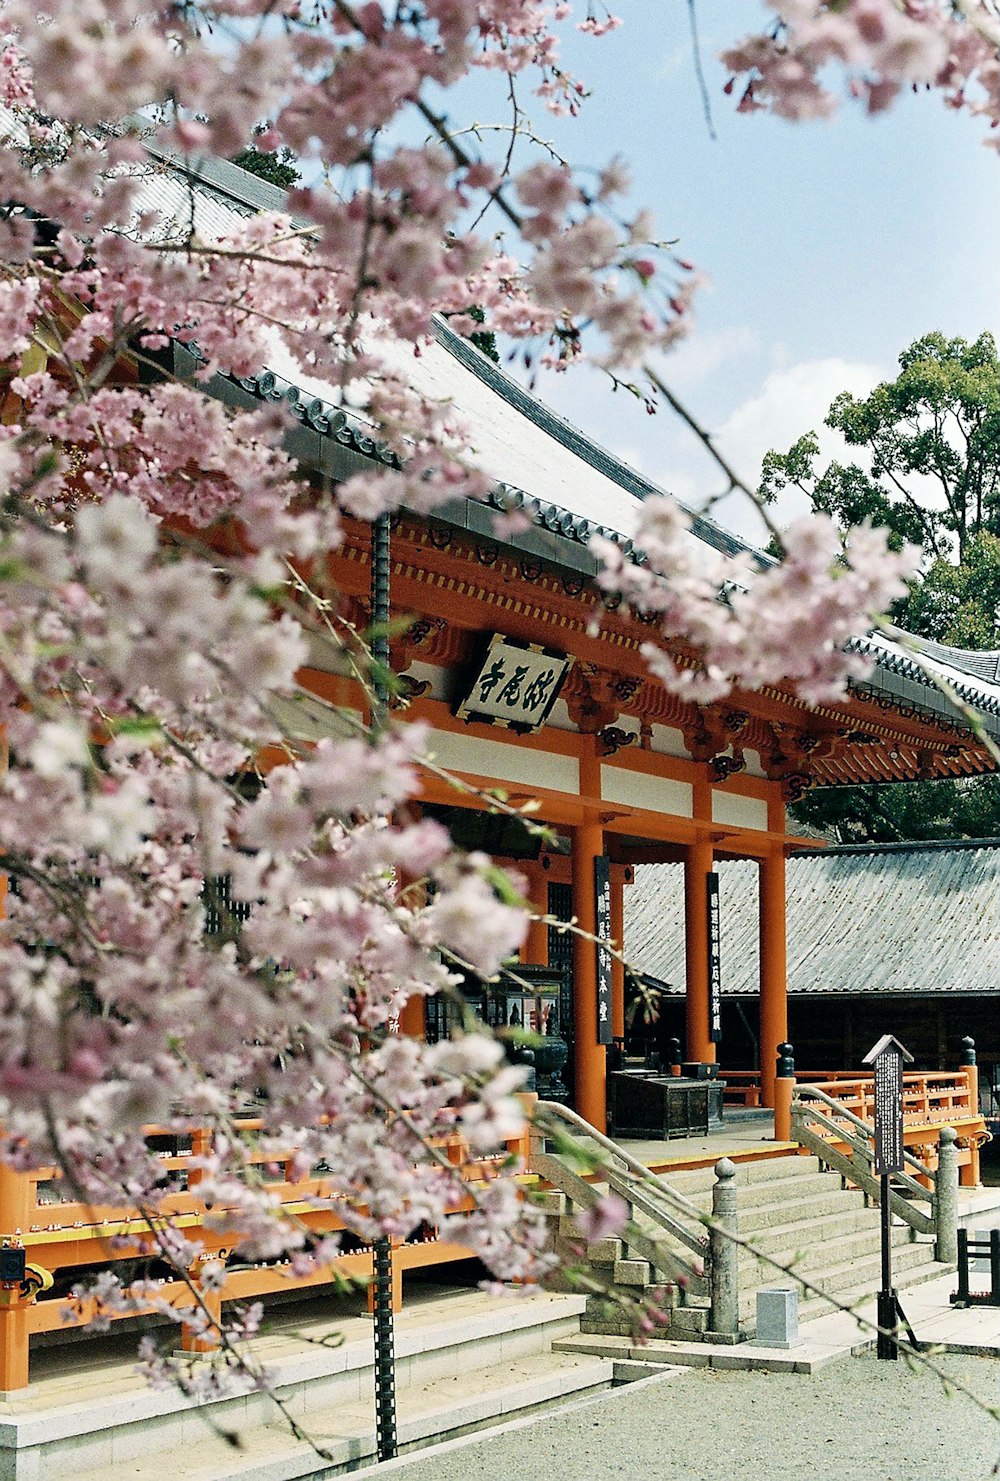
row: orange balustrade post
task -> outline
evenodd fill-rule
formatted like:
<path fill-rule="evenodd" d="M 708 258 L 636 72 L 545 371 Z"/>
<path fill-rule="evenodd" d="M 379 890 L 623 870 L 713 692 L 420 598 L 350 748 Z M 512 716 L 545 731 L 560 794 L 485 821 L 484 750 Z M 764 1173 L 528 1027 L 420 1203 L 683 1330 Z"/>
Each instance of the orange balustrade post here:
<path fill-rule="evenodd" d="M 209 1325 L 203 1326 L 182 1322 L 181 1350 L 190 1353 L 212 1353 L 221 1346 L 222 1296 L 216 1289 L 206 1290 L 200 1281 L 202 1261 L 198 1261 L 188 1273 L 192 1286 L 200 1297 L 201 1305 L 196 1304 L 194 1308 L 201 1318 L 207 1317 Z"/>
<path fill-rule="evenodd" d="M 779 1045 L 776 1061 L 776 1072 L 772 1079 L 774 1115 L 774 1137 L 777 1142 L 791 1141 L 791 1115 L 795 1078 L 794 1062 L 792 1045 L 786 1041 Z"/>
<path fill-rule="evenodd" d="M 31 1301 L 22 1295 L 19 1289 L 11 1290 L 0 1290 L 0 1393 L 9 1393 L 26 1388 L 29 1381 L 29 1345 L 28 1312 Z"/>
<path fill-rule="evenodd" d="M 717 1049 L 709 1036 L 709 956 L 707 878 L 713 867 L 713 849 L 710 841 L 699 839 L 687 848 L 684 865 L 685 887 L 686 999 L 686 1040 L 688 1061 L 715 1062 Z"/>
<path fill-rule="evenodd" d="M 785 914 L 786 898 L 785 860 L 783 851 L 775 851 L 761 860 L 759 868 L 759 945 L 761 1098 L 765 1106 L 775 1105 L 775 1066 L 780 1044 L 788 1038 L 787 993 L 786 926 Z"/>

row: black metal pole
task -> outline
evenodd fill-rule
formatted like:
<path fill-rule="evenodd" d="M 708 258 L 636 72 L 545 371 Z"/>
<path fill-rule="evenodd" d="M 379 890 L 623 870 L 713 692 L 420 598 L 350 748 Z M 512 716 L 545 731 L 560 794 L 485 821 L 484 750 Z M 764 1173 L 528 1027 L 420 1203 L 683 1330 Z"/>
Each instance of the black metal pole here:
<path fill-rule="evenodd" d="M 395 1406 L 394 1333 L 392 1295 L 392 1246 L 388 1236 L 379 1236 L 373 1245 L 373 1293 L 375 1392 L 377 1453 L 379 1462 L 396 1457 L 397 1452 Z M 389 661 L 388 627 L 390 612 L 390 516 L 384 512 L 371 523 L 371 616 L 372 634 L 370 648 L 373 662 L 372 687 L 371 738 L 375 741 L 385 725 L 389 695 L 387 678 Z"/>
<path fill-rule="evenodd" d="M 371 723 L 372 734 L 375 739 L 384 727 L 389 696 L 387 677 L 389 661 L 389 646 L 388 629 L 390 614 L 390 519 L 386 512 L 372 520 L 371 537 L 371 586 L 370 590 L 372 635 L 370 649 L 374 667 L 372 678 L 373 700 Z"/>
<path fill-rule="evenodd" d="M 375 1402 L 377 1454 L 379 1462 L 394 1458 L 397 1452 L 395 1401 L 394 1339 L 392 1300 L 392 1251 L 390 1239 L 382 1235 L 374 1243 L 374 1356 Z"/>
<path fill-rule="evenodd" d="M 881 1174 L 880 1181 L 881 1246 L 881 1288 L 878 1295 L 877 1308 L 877 1322 L 879 1329 L 877 1340 L 877 1358 L 894 1360 L 898 1358 L 897 1337 L 897 1297 L 892 1285 L 891 1254 L 891 1228 L 890 1179 L 888 1174 Z"/>

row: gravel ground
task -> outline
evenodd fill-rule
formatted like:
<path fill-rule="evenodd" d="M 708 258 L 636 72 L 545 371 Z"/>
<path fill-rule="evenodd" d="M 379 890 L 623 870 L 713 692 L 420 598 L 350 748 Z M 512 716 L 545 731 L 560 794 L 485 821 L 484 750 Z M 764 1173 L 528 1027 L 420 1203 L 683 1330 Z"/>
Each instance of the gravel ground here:
<path fill-rule="evenodd" d="M 598 1399 L 492 1434 L 488 1432 L 389 1464 L 388 1472 L 401 1481 L 594 1481 L 626 1475 L 640 1481 L 764 1481 L 792 1477 L 810 1481 L 987 1481 L 1000 1454 L 1000 1422 L 983 1414 L 961 1393 L 948 1394 L 939 1380 L 928 1373 L 866 1355 L 833 1363 L 814 1376 L 696 1369 L 672 1381 L 647 1382 L 614 1390 Z M 1000 1362 L 994 1358 L 945 1356 L 940 1365 L 987 1404 L 1000 1406 Z"/>

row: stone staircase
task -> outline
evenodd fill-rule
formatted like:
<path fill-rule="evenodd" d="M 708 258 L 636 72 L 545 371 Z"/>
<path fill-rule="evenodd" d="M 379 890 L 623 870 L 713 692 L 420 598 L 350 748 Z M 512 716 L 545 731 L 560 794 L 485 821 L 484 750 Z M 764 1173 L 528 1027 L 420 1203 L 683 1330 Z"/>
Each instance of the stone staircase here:
<path fill-rule="evenodd" d="M 188 1481 L 289 1481 L 338 1475 L 375 1461 L 372 1321 L 363 1315 L 318 1315 L 315 1302 L 274 1313 L 254 1347 L 289 1415 L 331 1457 L 326 1462 L 300 1437 L 266 1394 L 250 1391 L 192 1406 L 173 1389 L 151 1390 L 134 1373 L 134 1346 L 122 1339 L 117 1357 L 105 1351 L 84 1358 L 84 1344 L 39 1358 L 30 1388 L 0 1405 L 0 1481 L 162 1481 L 166 1473 Z M 472 1289 L 416 1294 L 396 1317 L 396 1421 L 401 1453 L 597 1392 L 634 1377 L 634 1364 L 554 1347 L 579 1338 L 580 1295 L 541 1294 L 503 1300 Z"/>
<path fill-rule="evenodd" d="M 881 1282 L 879 1209 L 867 1206 L 861 1190 L 845 1186 L 839 1174 L 823 1169 L 816 1157 L 790 1156 L 738 1164 L 735 1176 L 740 1237 L 752 1243 L 755 1252 L 740 1250 L 738 1261 L 740 1335 L 752 1334 L 756 1322 L 756 1292 L 762 1287 L 790 1286 L 799 1275 L 809 1288 L 800 1287 L 800 1321 L 833 1309 L 824 1292 L 849 1306 L 873 1295 Z M 640 1296 L 645 1289 L 663 1284 L 648 1260 L 634 1257 L 621 1239 L 605 1239 L 587 1246 L 587 1261 L 603 1282 L 628 1296 Z M 893 1221 L 893 1280 L 898 1290 L 935 1277 L 953 1268 L 936 1262 L 932 1238 L 917 1235 L 903 1222 Z M 661 1335 L 677 1340 L 696 1340 L 708 1332 L 709 1310 L 708 1296 L 666 1291 L 670 1322 Z M 704 1214 L 712 1213 L 713 1167 L 666 1173 L 669 1186 Z M 585 1333 L 628 1334 L 631 1320 L 613 1300 L 590 1295 L 580 1328 Z M 549 1194 L 549 1211 L 558 1224 L 554 1231 L 555 1246 L 565 1259 L 581 1245 L 568 1198 Z M 651 1223 L 637 1210 L 634 1221 L 652 1235 Z M 779 1270 L 765 1256 L 780 1263 L 789 1273 Z M 655 1230 L 657 1240 L 664 1240 L 663 1230 Z"/>

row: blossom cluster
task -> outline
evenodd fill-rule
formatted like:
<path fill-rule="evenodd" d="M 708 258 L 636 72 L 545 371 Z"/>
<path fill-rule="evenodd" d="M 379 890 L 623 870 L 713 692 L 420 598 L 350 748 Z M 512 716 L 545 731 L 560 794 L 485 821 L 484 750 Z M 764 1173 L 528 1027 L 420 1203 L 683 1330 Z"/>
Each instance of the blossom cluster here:
<path fill-rule="evenodd" d="M 766 108 L 787 119 L 808 119 L 831 115 L 838 102 L 828 85 L 830 68 L 843 69 L 849 94 L 863 102 L 870 113 L 883 112 L 905 87 L 932 86 L 942 90 L 947 104 L 986 118 L 994 131 L 1000 126 L 1000 18 L 987 0 L 966 0 L 959 5 L 946 0 L 807 0 L 767 0 L 777 19 L 769 32 L 751 36 L 722 53 L 722 61 L 733 73 L 727 90 L 733 93 L 740 78 L 739 107 L 743 113 Z M 1000 146 L 1000 135 L 991 132 L 989 143 Z"/>
<path fill-rule="evenodd" d="M 848 681 L 868 675 L 870 662 L 846 648 L 847 640 L 906 591 L 906 582 L 919 568 L 920 552 L 916 546 L 893 552 L 883 531 L 864 526 L 853 531 L 845 543 L 830 517 L 817 513 L 797 521 L 783 533 L 784 559 L 761 566 L 748 552 L 734 557 L 710 550 L 691 536 L 689 517 L 669 498 L 647 501 L 635 540 L 645 556 L 641 564 L 627 560 L 618 546 L 596 535 L 590 545 L 602 563 L 601 584 L 607 590 L 623 594 L 637 610 L 655 617 L 664 642 L 646 644 L 643 651 L 652 671 L 674 693 L 703 704 L 722 697 L 736 686 L 751 690 L 787 681 L 807 703 L 817 704 L 842 696 Z M 687 647 L 687 663 L 678 654 L 678 645 Z"/>

